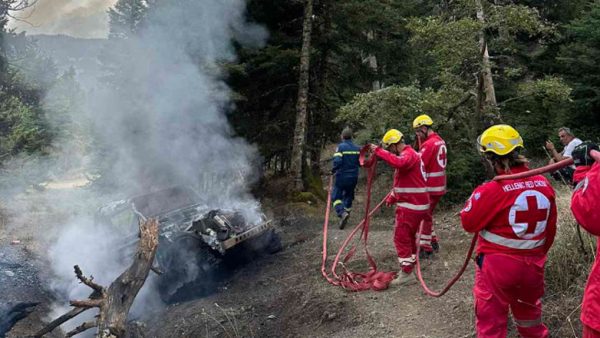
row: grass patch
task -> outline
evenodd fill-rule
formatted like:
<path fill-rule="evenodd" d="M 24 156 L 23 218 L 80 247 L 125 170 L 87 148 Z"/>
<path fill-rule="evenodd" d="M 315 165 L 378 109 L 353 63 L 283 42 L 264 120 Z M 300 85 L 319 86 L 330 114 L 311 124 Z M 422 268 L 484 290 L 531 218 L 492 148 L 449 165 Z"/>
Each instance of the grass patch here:
<path fill-rule="evenodd" d="M 581 241 L 577 231 L 577 225 L 570 210 L 571 191 L 565 186 L 557 187 L 558 228 L 555 241 L 548 255 L 545 278 L 546 282 L 546 294 L 544 298 L 544 310 L 545 322 L 549 327 L 552 337 L 579 337 L 582 329 L 579 319 L 581 302 L 586 281 L 596 254 L 596 241 L 594 237 L 588 234 L 585 230 L 581 229 Z M 583 240 L 583 249 L 581 244 Z"/>

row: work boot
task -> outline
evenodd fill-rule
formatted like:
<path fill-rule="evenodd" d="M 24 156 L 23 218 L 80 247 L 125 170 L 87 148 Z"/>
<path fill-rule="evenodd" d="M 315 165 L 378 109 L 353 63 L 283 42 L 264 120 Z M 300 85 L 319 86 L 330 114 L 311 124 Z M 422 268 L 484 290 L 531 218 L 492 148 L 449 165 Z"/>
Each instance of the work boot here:
<path fill-rule="evenodd" d="M 349 213 L 346 211 L 345 211 L 341 214 L 340 219 L 339 229 L 344 229 L 344 228 L 346 225 L 349 217 Z"/>
<path fill-rule="evenodd" d="M 397 286 L 403 286 L 413 284 L 417 281 L 413 273 L 407 273 L 401 270 L 402 271 L 399 271 L 397 275 L 390 283 L 390 285 Z"/>

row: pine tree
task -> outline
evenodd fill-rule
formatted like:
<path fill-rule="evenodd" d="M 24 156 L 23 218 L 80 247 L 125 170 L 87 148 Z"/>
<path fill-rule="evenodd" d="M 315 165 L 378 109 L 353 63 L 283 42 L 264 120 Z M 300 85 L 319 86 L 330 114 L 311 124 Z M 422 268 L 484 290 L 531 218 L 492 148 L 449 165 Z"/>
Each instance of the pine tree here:
<path fill-rule="evenodd" d="M 114 7 L 109 9 L 109 28 L 110 26 L 109 38 L 114 39 L 126 39 L 129 37 L 138 33 L 143 24 L 148 8 L 148 2 L 145 0 L 118 0 Z"/>

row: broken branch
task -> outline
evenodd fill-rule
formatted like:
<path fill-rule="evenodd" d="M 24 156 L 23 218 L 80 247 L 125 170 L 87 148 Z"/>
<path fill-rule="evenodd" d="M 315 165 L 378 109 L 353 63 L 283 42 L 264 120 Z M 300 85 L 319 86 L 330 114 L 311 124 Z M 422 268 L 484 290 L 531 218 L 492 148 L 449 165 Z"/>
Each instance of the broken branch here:
<path fill-rule="evenodd" d="M 93 282 L 93 277 L 88 278 L 83 275 L 82 271 L 78 265 L 75 265 L 74 268 L 75 273 L 77 278 L 84 284 L 88 286 L 94 290 L 100 293 L 104 293 L 105 291 L 104 287 Z"/>
<path fill-rule="evenodd" d="M 69 332 L 64 336 L 67 337 L 71 337 L 78 334 L 88 330 L 89 329 L 97 326 L 97 324 L 96 322 L 88 321 L 90 322 L 85 322 L 73 330 Z"/>
<path fill-rule="evenodd" d="M 103 302 L 104 301 L 99 299 L 97 300 L 71 300 L 70 303 L 71 306 L 82 308 L 87 308 L 100 307 L 100 306 Z"/>
<path fill-rule="evenodd" d="M 75 308 L 70 311 L 54 320 L 41 330 L 34 334 L 33 338 L 39 338 L 50 332 L 67 321 L 88 310 L 90 308 Z"/>

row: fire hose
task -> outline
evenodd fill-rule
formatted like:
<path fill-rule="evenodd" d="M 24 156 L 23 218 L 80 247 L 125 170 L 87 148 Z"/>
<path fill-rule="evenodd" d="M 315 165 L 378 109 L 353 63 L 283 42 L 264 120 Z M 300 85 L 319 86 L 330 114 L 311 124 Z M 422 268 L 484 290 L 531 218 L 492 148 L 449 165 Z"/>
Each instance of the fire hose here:
<path fill-rule="evenodd" d="M 493 180 L 495 181 L 513 179 L 524 178 L 549 172 L 554 171 L 573 164 L 574 162 L 572 158 L 567 158 L 558 162 L 551 164 L 538 168 L 515 174 L 503 175 L 496 176 Z M 596 161 L 594 162 L 600 163 L 600 152 L 595 150 L 590 150 L 590 156 Z"/>
<path fill-rule="evenodd" d="M 495 181 L 513 179 L 524 178 L 545 173 L 555 171 L 562 168 L 573 164 L 574 162 L 572 158 L 568 158 L 558 162 L 542 167 L 527 171 L 516 174 L 504 175 L 496 176 L 493 180 Z M 579 224 L 577 223 L 576 229 L 582 252 L 585 256 L 588 254 L 584 243 Z M 598 163 L 600 163 L 600 152 L 593 150 L 590 152 L 590 156 Z M 564 180 L 561 174 L 561 178 Z"/>
<path fill-rule="evenodd" d="M 339 286 L 351 291 L 360 291 L 372 289 L 377 291 L 387 289 L 390 283 L 396 276 L 396 272 L 385 272 L 377 271 L 377 267 L 375 262 L 368 250 L 367 240 L 368 240 L 369 221 L 371 217 L 385 202 L 385 198 L 372 210 L 370 208 L 371 187 L 375 174 L 375 164 L 367 166 L 368 171 L 367 180 L 367 195 L 365 211 L 365 218 L 356 226 L 343 243 L 336 255 L 333 263 L 331 267 L 331 276 L 326 268 L 327 260 L 327 248 L 328 226 L 331 207 L 331 192 L 333 184 L 333 177 L 330 177 L 328 188 L 328 197 L 323 228 L 323 241 L 322 262 L 321 271 L 326 280 L 333 285 Z M 360 238 L 362 242 L 370 267 L 369 272 L 363 273 L 356 273 L 348 270 L 345 265 L 356 252 L 356 244 L 350 249 L 341 262 L 340 261 L 342 254 L 350 242 L 358 231 L 362 229 Z M 342 274 L 337 273 L 337 266 L 344 268 Z M 361 155 L 361 165 L 365 165 L 364 155 Z"/>
<path fill-rule="evenodd" d="M 329 220 L 331 203 L 331 192 L 333 184 L 333 177 L 330 177 L 328 189 L 329 192 L 325 216 L 323 235 L 323 251 L 321 272 L 328 282 L 334 285 L 342 287 L 351 291 L 359 291 L 371 289 L 378 291 L 387 289 L 396 274 L 395 272 L 378 272 L 375 262 L 369 252 L 367 244 L 370 217 L 385 203 L 387 195 L 373 210 L 369 210 L 370 206 L 371 188 L 376 172 L 376 157 L 372 156 L 367 159 L 368 145 L 360 150 L 360 164 L 368 170 L 367 186 L 367 195 L 365 213 L 365 217 L 353 230 L 343 243 L 338 252 L 331 268 L 331 277 L 326 268 L 327 254 L 327 232 Z M 448 281 L 443 289 L 437 292 L 430 289 L 425 282 L 422 275 L 419 257 L 420 248 L 419 241 L 423 225 L 422 221 L 416 239 L 416 273 L 421 286 L 427 295 L 434 297 L 441 297 L 459 280 L 468 265 L 477 241 L 478 233 L 474 234 L 473 238 L 464 262 L 461 268 L 452 279 Z M 358 230 L 362 230 L 361 237 L 371 270 L 367 273 L 355 273 L 348 270 L 345 265 L 354 254 L 356 250 L 356 244 L 352 247 L 340 263 L 340 257 Z M 573 160 L 569 158 L 549 165 L 517 174 L 501 175 L 494 177 L 494 181 L 525 178 L 557 170 L 566 166 L 573 164 Z M 595 161 L 600 163 L 600 152 L 594 150 L 589 153 Z M 344 272 L 340 275 L 336 274 L 337 265 L 342 265 Z"/>
<path fill-rule="evenodd" d="M 369 221 L 373 214 L 382 206 L 386 199 L 387 195 L 384 198 L 373 210 L 369 210 L 370 206 L 371 188 L 376 172 L 376 166 L 377 160 L 375 156 L 366 158 L 369 148 L 366 146 L 360 150 L 360 164 L 367 169 L 368 173 L 367 178 L 367 192 L 365 218 L 356 226 L 343 243 L 338 252 L 331 267 L 331 276 L 327 271 L 326 267 L 327 255 L 327 234 L 331 205 L 331 192 L 334 178 L 330 178 L 328 190 L 329 192 L 325 216 L 323 235 L 323 251 L 321 271 L 326 280 L 333 285 L 340 286 L 351 291 L 361 291 L 371 289 L 378 291 L 387 289 L 390 282 L 396 277 L 396 272 L 383 272 L 377 271 L 376 263 L 370 254 L 367 245 L 369 225 Z M 421 222 L 418 233 L 415 240 L 417 248 L 416 256 L 416 273 L 419 281 L 425 293 L 433 297 L 439 297 L 446 293 L 460 278 L 465 271 L 475 247 L 477 239 L 477 234 L 474 235 L 464 263 L 458 272 L 445 286 L 441 291 L 437 292 L 430 289 L 426 284 L 422 275 L 418 256 L 419 252 L 419 243 L 420 233 L 422 232 L 423 222 Z M 354 254 L 356 250 L 356 246 L 352 247 L 340 263 L 340 257 L 358 230 L 362 230 L 361 237 L 370 268 L 369 273 L 357 273 L 349 271 L 345 265 Z M 338 265 L 343 266 L 344 272 L 340 275 L 337 274 L 336 269 Z"/>
<path fill-rule="evenodd" d="M 562 168 L 573 164 L 574 163 L 572 158 L 568 158 L 558 162 L 541 167 L 523 172 L 515 174 L 499 175 L 494 177 L 492 181 L 509 180 L 516 179 L 525 178 L 546 173 L 548 172 L 555 171 Z"/>

